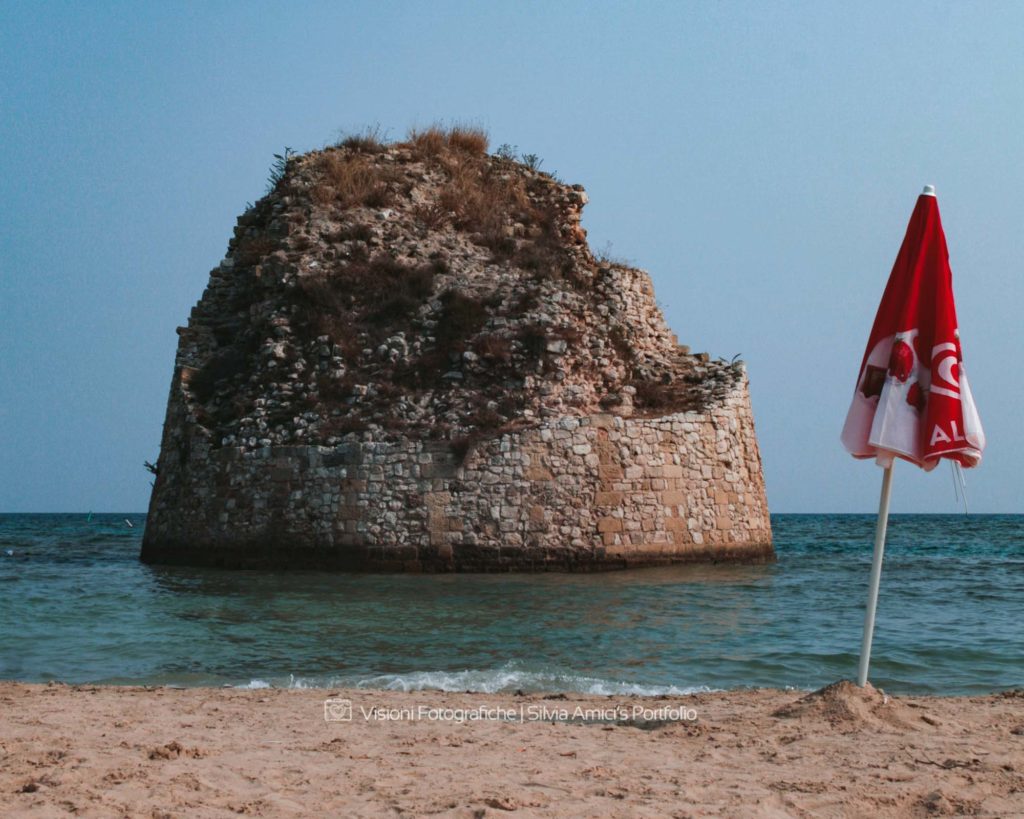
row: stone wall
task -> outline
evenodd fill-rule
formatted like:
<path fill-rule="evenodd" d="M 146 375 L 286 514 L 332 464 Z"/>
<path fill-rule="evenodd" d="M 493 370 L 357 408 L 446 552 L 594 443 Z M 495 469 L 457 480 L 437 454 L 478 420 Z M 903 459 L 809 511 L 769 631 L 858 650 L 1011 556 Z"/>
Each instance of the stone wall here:
<path fill-rule="evenodd" d="M 153 496 L 142 555 L 144 561 L 238 567 L 272 567 L 429 571 L 585 570 L 710 560 L 764 560 L 772 557 L 770 524 L 745 375 L 739 379 L 725 398 L 703 411 L 682 412 L 657 418 L 639 418 L 603 413 L 541 421 L 538 425 L 477 443 L 460 457 L 449 442 L 407 437 L 350 441 L 333 446 L 267 445 L 254 450 L 229 446 L 211 447 L 208 440 L 191 434 L 178 371 L 169 404 L 160 473 Z"/>
<path fill-rule="evenodd" d="M 690 352 L 666 325 L 647 272 L 592 254 L 580 221 L 587 194 L 503 153 L 494 156 L 454 133 L 388 145 L 342 144 L 286 160 L 272 190 L 240 215 L 226 252 L 180 335 L 142 557 L 147 561 L 217 565 L 402 570 L 525 570 L 610 568 L 681 561 L 768 558 L 772 553 L 768 513 L 743 364 Z"/>

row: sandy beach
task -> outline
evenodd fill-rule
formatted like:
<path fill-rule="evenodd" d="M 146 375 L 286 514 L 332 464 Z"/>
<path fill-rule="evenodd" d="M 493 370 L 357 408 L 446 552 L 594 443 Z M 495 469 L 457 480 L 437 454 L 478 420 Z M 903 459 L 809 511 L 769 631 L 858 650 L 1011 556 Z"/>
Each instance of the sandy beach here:
<path fill-rule="evenodd" d="M 839 816 L 1024 815 L 1024 695 L 1017 691 L 980 697 L 894 697 L 843 682 L 813 694 L 773 690 L 738 691 L 675 697 L 622 697 L 329 690 L 131 688 L 0 683 L 0 798 L 7 816 L 384 816 Z"/>

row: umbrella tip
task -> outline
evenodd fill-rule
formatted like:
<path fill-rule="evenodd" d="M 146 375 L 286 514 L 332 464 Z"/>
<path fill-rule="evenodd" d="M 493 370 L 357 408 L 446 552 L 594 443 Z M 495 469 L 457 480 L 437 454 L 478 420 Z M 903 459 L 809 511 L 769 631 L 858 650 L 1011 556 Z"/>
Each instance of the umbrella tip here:
<path fill-rule="evenodd" d="M 929 184 L 930 185 L 925 185 L 921 195 L 923 195 L 935 197 L 936 195 L 934 186 Z"/>

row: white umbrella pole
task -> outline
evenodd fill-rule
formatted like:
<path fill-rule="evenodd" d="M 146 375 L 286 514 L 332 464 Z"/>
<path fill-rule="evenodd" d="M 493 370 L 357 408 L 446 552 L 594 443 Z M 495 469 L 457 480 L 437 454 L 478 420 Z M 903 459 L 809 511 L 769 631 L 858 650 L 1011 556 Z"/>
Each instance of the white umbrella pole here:
<path fill-rule="evenodd" d="M 862 645 L 858 670 L 857 684 L 861 687 L 865 686 L 867 679 L 882 565 L 891 494 L 892 472 L 894 466 L 890 465 L 884 471 L 875 537 L 872 567 L 870 577 L 869 590 L 864 625 Z"/>

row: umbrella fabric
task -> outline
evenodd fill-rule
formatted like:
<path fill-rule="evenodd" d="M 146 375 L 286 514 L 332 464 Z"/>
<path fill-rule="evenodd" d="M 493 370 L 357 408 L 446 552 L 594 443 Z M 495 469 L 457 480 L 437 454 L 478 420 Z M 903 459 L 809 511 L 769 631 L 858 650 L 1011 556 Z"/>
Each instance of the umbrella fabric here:
<path fill-rule="evenodd" d="M 857 458 L 875 458 L 881 466 L 890 466 L 895 455 L 931 471 L 942 457 L 951 458 L 965 467 L 978 466 L 986 441 L 963 366 L 947 247 L 935 195 L 927 193 L 920 195 L 880 304 L 864 355 L 853 398 L 841 436 L 844 447 Z"/>

